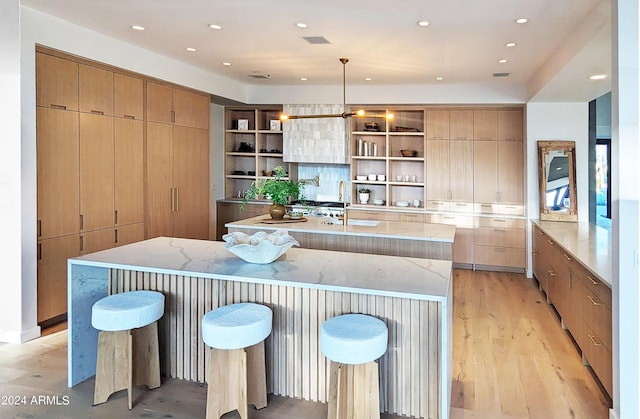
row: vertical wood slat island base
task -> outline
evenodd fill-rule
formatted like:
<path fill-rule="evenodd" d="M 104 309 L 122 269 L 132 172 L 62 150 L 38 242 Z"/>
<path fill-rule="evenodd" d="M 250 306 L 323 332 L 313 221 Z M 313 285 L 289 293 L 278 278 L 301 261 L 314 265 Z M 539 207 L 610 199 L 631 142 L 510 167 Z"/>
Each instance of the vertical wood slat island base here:
<path fill-rule="evenodd" d="M 98 333 L 90 325 L 91 304 L 107 294 L 139 289 L 157 290 L 165 294 L 165 315 L 159 322 L 161 365 L 164 375 L 204 383 L 208 360 L 200 329 L 201 318 L 206 312 L 223 305 L 247 301 L 265 304 L 274 311 L 272 335 L 266 340 L 267 388 L 272 394 L 326 403 L 329 395 L 329 362 L 320 351 L 319 332 L 323 321 L 337 315 L 348 313 L 368 314 L 383 319 L 389 329 L 389 342 L 386 354 L 379 361 L 381 387 L 380 396 L 382 411 L 394 414 L 427 418 L 448 418 L 451 383 L 451 329 L 452 319 L 451 262 L 438 260 L 369 255 L 294 248 L 273 263 L 264 265 L 250 264 L 232 255 L 218 242 L 161 237 L 69 260 L 69 386 L 73 386 L 95 374 L 95 348 Z"/>

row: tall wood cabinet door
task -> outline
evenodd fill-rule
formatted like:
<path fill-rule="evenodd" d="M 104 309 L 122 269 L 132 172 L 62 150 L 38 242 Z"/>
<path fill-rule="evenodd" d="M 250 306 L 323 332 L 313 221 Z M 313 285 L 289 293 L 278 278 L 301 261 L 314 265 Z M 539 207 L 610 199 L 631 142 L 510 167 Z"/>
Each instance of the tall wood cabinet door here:
<path fill-rule="evenodd" d="M 38 107 L 36 111 L 37 115 L 37 200 L 38 238 L 45 238 L 75 233 L 79 232 L 79 148 L 78 113 Z"/>
<path fill-rule="evenodd" d="M 147 127 L 146 156 L 146 197 L 147 203 L 145 220 L 147 233 L 147 238 L 173 235 L 172 214 L 174 193 L 173 172 L 173 125 L 148 122 Z"/>
<path fill-rule="evenodd" d="M 114 89 L 113 72 L 82 64 L 79 64 L 79 111 L 100 115 L 104 115 L 113 116 L 113 111 Z"/>
<path fill-rule="evenodd" d="M 151 122 L 172 123 L 174 122 L 173 108 L 173 88 L 153 82 L 147 81 L 146 102 L 146 120 Z"/>
<path fill-rule="evenodd" d="M 67 259 L 80 255 L 80 238 L 78 234 L 74 234 L 38 241 L 37 268 L 37 313 L 38 323 L 54 318 L 67 312 Z"/>
<path fill-rule="evenodd" d="M 449 154 L 450 162 L 450 176 L 449 174 L 451 192 L 449 200 L 463 202 L 473 202 L 474 196 L 473 180 L 474 178 L 474 157 L 473 142 L 468 140 L 451 140 L 449 144 L 450 150 Z"/>
<path fill-rule="evenodd" d="M 144 100 L 143 91 L 143 80 L 133 77 L 116 73 L 114 75 L 114 116 L 126 118 L 130 119 L 143 120 L 143 104 Z"/>
<path fill-rule="evenodd" d="M 80 113 L 80 204 L 81 226 L 82 231 L 88 231 L 112 227 L 115 219 L 114 198 L 114 125 L 113 118 L 103 116 Z"/>
<path fill-rule="evenodd" d="M 524 165 L 523 142 L 519 141 L 498 141 L 498 155 L 499 159 L 498 166 L 498 188 L 500 195 L 500 202 L 512 204 L 524 204 Z"/>
<path fill-rule="evenodd" d="M 115 227 L 115 245 L 120 246 L 144 240 L 144 223 L 137 223 Z"/>
<path fill-rule="evenodd" d="M 473 184 L 474 186 L 474 202 L 479 203 L 495 203 L 498 199 L 498 162 L 497 141 L 473 141 L 474 150 L 473 154 L 474 170 L 473 168 L 474 176 Z"/>
<path fill-rule="evenodd" d="M 207 130 L 185 127 L 175 125 L 174 130 L 174 181 L 177 188 L 175 199 L 176 203 L 173 215 L 174 236 L 199 239 L 209 239 L 209 139 Z"/>
<path fill-rule="evenodd" d="M 472 140 L 474 137 L 474 115 L 473 110 L 450 110 L 450 139 L 455 140 Z"/>
<path fill-rule="evenodd" d="M 523 141 L 523 114 L 521 110 L 498 110 L 498 140 L 503 141 Z"/>
<path fill-rule="evenodd" d="M 498 110 L 474 110 L 474 140 L 484 141 L 497 140 L 498 114 Z"/>
<path fill-rule="evenodd" d="M 439 139 L 444 140 L 449 139 L 450 135 L 449 130 L 450 121 L 449 110 L 433 109 L 426 109 L 426 139 Z"/>
<path fill-rule="evenodd" d="M 449 174 L 450 170 L 449 165 L 449 140 L 428 140 L 426 147 L 426 196 L 428 201 L 436 201 L 449 200 Z"/>
<path fill-rule="evenodd" d="M 115 187 L 114 191 L 115 197 L 115 224 L 120 225 L 140 222 L 144 221 L 144 165 L 143 122 L 138 120 L 114 118 L 114 148 L 115 152 L 114 163 L 115 171 L 114 175 Z"/>
<path fill-rule="evenodd" d="M 108 229 L 95 230 L 81 233 L 80 237 L 81 243 L 81 254 L 83 255 L 109 249 L 115 247 L 115 232 L 114 228 L 106 228 Z"/>
<path fill-rule="evenodd" d="M 209 105 L 210 101 L 208 96 L 193 93 L 181 90 L 173 89 L 173 102 L 174 120 L 175 124 L 180 125 L 204 129 L 209 129 Z"/>
<path fill-rule="evenodd" d="M 36 104 L 39 106 L 78 111 L 78 64 L 74 62 L 41 53 L 36 53 Z"/>

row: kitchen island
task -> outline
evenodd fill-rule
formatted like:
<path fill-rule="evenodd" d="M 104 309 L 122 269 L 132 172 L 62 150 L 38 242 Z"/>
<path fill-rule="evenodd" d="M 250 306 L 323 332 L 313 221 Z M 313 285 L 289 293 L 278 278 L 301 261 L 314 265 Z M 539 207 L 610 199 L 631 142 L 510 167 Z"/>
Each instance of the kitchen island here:
<path fill-rule="evenodd" d="M 293 248 L 273 263 L 263 265 L 246 263 L 229 252 L 221 242 L 160 237 L 75 258 L 69 260 L 69 340 L 68 385 L 73 386 L 94 375 L 98 331 L 91 327 L 91 305 L 108 294 L 140 289 L 158 290 L 166 296 L 165 316 L 159 321 L 162 372 L 167 376 L 204 383 L 206 367 L 206 347 L 201 337 L 200 322 L 205 313 L 219 306 L 238 302 L 251 301 L 268 305 L 274 312 L 272 335 L 266 340 L 267 384 L 269 393 L 325 403 L 328 396 L 328 361 L 320 352 L 319 331 L 324 320 L 341 314 L 354 312 L 372 315 L 382 319 L 389 328 L 388 352 L 379 360 L 381 385 L 380 392 L 381 406 L 384 412 L 415 417 L 448 418 L 451 383 L 452 265 L 450 261 L 387 256 L 371 256 L 363 254 Z"/>
<path fill-rule="evenodd" d="M 329 223 L 330 218 L 310 216 L 303 221 L 278 224 L 271 224 L 270 215 L 261 215 L 225 224 L 229 232 L 241 231 L 250 235 L 258 231 L 273 231 L 277 229 L 285 229 L 298 240 L 302 248 L 351 252 L 445 260 L 452 260 L 452 248 L 456 230 L 455 226 L 442 224 L 362 220 L 349 219 L 347 225 Z"/>

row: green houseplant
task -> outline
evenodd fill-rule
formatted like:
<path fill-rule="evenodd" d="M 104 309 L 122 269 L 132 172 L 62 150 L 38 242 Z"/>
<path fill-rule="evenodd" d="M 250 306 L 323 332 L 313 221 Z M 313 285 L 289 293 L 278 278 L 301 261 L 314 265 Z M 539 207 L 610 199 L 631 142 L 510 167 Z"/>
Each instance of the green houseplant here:
<path fill-rule="evenodd" d="M 358 189 L 360 203 L 365 204 L 367 204 L 369 200 L 371 190 L 365 187 L 362 187 Z"/>
<path fill-rule="evenodd" d="M 291 200 L 297 200 L 304 199 L 301 195 L 301 189 L 305 183 L 301 181 L 296 182 L 286 179 L 287 174 L 283 166 L 278 166 L 273 169 L 273 178 L 265 179 L 260 179 L 253 182 L 250 187 L 245 193 L 241 208 L 242 209 L 250 199 L 258 199 L 263 197 L 272 201 L 269 213 L 273 219 L 282 219 L 286 211 L 284 205 L 288 204 Z"/>

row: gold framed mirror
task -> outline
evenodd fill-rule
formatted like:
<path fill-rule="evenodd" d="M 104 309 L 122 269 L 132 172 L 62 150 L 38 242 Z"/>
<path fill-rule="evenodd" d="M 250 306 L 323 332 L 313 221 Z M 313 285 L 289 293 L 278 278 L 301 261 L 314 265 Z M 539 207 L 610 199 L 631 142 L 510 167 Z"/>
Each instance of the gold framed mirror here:
<path fill-rule="evenodd" d="M 539 182 L 540 200 L 540 220 L 578 222 L 576 177 L 575 166 L 575 141 L 538 141 Z"/>

